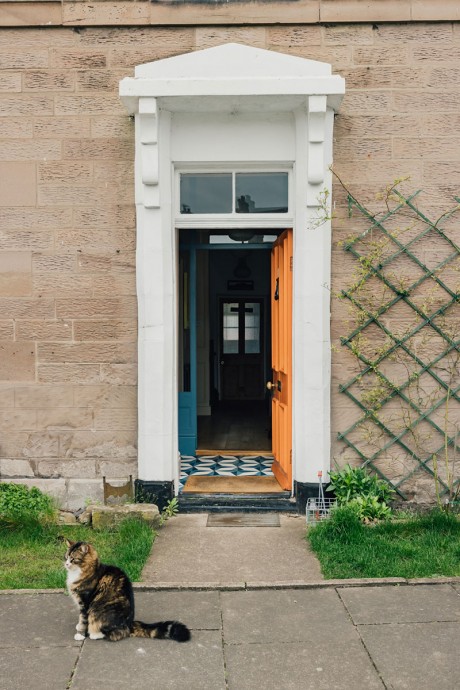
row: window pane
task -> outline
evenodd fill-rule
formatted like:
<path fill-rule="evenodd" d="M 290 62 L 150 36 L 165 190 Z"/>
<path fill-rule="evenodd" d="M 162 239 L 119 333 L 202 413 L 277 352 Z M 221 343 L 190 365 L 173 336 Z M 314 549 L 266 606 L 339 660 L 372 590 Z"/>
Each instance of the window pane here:
<path fill-rule="evenodd" d="M 245 304 L 245 353 L 252 354 L 256 354 L 260 353 L 260 303 L 248 303 Z"/>
<path fill-rule="evenodd" d="M 224 303 L 223 308 L 223 354 L 237 354 L 239 347 L 239 310 L 238 303 Z"/>
<path fill-rule="evenodd" d="M 180 210 L 181 214 L 195 214 L 228 213 L 232 213 L 232 173 L 224 173 L 220 174 L 180 174 Z"/>
<path fill-rule="evenodd" d="M 288 210 L 288 173 L 236 173 L 236 213 L 286 213 Z"/>

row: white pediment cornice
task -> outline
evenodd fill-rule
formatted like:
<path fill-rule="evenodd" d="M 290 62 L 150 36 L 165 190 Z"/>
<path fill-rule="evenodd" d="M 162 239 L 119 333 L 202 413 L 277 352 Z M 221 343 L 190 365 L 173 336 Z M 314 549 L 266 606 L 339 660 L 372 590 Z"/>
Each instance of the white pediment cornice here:
<path fill-rule="evenodd" d="M 327 96 L 329 108 L 337 109 L 345 90 L 344 78 L 331 74 L 331 66 L 326 63 L 233 43 L 223 45 L 140 65 L 135 68 L 135 77 L 123 79 L 120 83 L 120 97 L 130 113 L 139 113 L 138 98 L 162 98 L 162 108 L 170 110 L 225 110 L 230 111 L 234 109 L 262 110 L 271 109 L 293 110 L 300 106 L 305 96 L 312 95 Z"/>

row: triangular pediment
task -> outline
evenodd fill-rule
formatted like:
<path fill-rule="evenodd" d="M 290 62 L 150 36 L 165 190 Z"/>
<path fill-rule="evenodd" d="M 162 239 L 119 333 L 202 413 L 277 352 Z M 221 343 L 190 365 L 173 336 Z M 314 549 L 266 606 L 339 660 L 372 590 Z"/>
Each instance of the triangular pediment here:
<path fill-rule="evenodd" d="M 310 60 L 267 50 L 234 43 L 227 43 L 219 46 L 139 65 L 135 70 L 135 76 L 139 78 L 156 79 L 219 79 L 224 80 L 269 78 L 273 79 L 292 78 L 307 78 L 331 75 L 331 66 L 327 63 Z"/>

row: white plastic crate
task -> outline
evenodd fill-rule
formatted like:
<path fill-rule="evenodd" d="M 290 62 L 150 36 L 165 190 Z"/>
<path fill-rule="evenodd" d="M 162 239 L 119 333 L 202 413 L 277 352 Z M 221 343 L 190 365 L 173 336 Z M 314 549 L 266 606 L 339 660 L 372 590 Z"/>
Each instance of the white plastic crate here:
<path fill-rule="evenodd" d="M 313 525 L 323 520 L 328 518 L 330 514 L 330 510 L 335 503 L 335 499 L 325 498 L 317 499 L 319 498 L 308 498 L 306 506 L 306 521 L 308 525 Z"/>

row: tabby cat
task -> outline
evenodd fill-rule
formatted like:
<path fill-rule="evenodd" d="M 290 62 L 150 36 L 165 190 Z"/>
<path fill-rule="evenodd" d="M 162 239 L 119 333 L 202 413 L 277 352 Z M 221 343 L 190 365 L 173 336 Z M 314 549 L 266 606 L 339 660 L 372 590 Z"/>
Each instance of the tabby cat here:
<path fill-rule="evenodd" d="M 90 544 L 83 542 L 73 542 L 65 539 L 68 548 L 65 557 L 65 567 L 67 571 L 67 586 L 70 594 L 78 606 L 80 612 L 75 636 L 75 640 L 83 640 L 88 633 L 92 640 L 105 638 L 111 641 L 117 641 L 127 637 L 158 638 L 167 638 L 180 642 L 187 642 L 191 636 L 190 630 L 182 623 L 175 621 L 163 621 L 149 624 L 134 620 L 134 598 L 132 585 L 127 575 L 119 568 L 101 563 L 96 550 Z"/>

